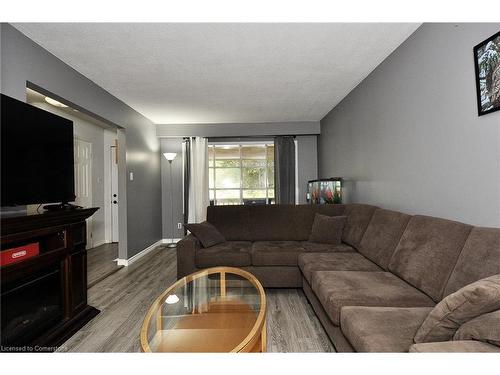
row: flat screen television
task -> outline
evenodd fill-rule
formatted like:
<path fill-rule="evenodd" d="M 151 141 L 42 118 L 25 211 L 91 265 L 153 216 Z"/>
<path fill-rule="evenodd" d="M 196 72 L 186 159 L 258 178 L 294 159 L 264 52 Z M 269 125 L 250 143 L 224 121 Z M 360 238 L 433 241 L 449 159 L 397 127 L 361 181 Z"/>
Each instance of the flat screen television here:
<path fill-rule="evenodd" d="M 1 115 L 1 207 L 54 202 L 69 202 L 75 200 L 73 138 L 73 122 L 2 94 L 0 111 Z"/>

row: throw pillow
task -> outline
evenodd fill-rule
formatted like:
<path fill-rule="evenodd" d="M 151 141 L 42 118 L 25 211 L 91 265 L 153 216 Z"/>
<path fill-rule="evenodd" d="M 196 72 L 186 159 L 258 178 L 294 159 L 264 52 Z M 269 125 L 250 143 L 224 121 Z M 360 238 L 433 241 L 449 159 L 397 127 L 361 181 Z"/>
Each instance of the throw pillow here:
<path fill-rule="evenodd" d="M 476 340 L 486 342 L 500 347 L 500 310 L 498 310 L 493 312 L 481 315 L 467 322 L 460 327 L 454 335 L 453 340 Z"/>
<path fill-rule="evenodd" d="M 346 222 L 346 216 L 329 216 L 318 214 L 316 212 L 311 232 L 309 237 L 309 241 L 318 243 L 331 244 L 340 244 L 343 230 Z"/>
<path fill-rule="evenodd" d="M 414 343 L 445 341 L 452 339 L 455 333 L 461 325 L 480 315 L 485 314 L 500 309 L 500 274 L 498 274 L 475 282 L 464 287 L 456 292 L 449 295 L 439 302 L 429 314 L 426 319 L 418 330 L 414 338 Z"/>
<path fill-rule="evenodd" d="M 216 227 L 206 221 L 198 224 L 192 223 L 185 224 L 186 229 L 190 231 L 201 243 L 204 248 L 210 247 L 220 243 L 226 242 L 226 240 L 222 234 L 218 231 Z"/>

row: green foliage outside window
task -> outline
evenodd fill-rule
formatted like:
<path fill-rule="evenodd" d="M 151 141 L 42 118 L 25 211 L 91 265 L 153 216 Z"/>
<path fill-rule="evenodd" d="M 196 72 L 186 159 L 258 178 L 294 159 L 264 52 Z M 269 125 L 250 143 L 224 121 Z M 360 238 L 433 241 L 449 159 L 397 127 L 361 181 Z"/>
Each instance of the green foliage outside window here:
<path fill-rule="evenodd" d="M 216 205 L 225 204 L 235 204 L 250 203 L 256 200 L 260 203 L 273 203 L 274 199 L 274 144 L 248 145 L 241 144 L 239 145 L 209 145 L 209 176 L 210 198 Z"/>

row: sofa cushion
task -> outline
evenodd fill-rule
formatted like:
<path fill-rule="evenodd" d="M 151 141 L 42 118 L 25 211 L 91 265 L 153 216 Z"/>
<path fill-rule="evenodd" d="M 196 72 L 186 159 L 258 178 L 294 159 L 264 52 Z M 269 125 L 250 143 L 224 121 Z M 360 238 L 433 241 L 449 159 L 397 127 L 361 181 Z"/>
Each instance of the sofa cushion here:
<path fill-rule="evenodd" d="M 410 215 L 404 214 L 399 212 L 382 209 L 376 209 L 366 230 L 359 245 L 358 251 L 371 260 L 386 270 L 388 269 L 389 262 L 394 252 L 411 217 Z"/>
<path fill-rule="evenodd" d="M 346 306 L 341 309 L 341 327 L 342 331 L 357 352 L 407 352 L 413 343 L 413 338 L 416 332 L 432 308 L 428 307 L 403 308 L 399 307 L 372 307 Z"/>
<path fill-rule="evenodd" d="M 500 310 L 498 310 L 493 312 L 481 315 L 461 325 L 454 335 L 453 340 L 477 340 L 487 342 L 494 345 L 500 346 Z"/>
<path fill-rule="evenodd" d="M 214 225 L 225 238 L 229 241 L 249 241 L 253 240 L 250 229 L 251 228 L 249 206 L 236 205 L 234 206 L 211 206 L 207 207 L 207 221 Z"/>
<path fill-rule="evenodd" d="M 429 297 L 389 272 L 338 271 L 313 271 L 311 278 L 311 286 L 333 323 L 338 326 L 340 322 L 340 311 L 343 306 L 374 306 L 397 307 L 423 307 L 434 306 L 435 304 Z"/>
<path fill-rule="evenodd" d="M 251 232 L 253 241 L 281 241 L 285 240 L 296 241 L 308 240 L 310 234 L 314 217 L 316 212 L 329 216 L 337 216 L 344 212 L 344 206 L 338 205 L 330 205 L 321 209 L 312 205 L 278 205 L 257 205 L 249 206 Z"/>
<path fill-rule="evenodd" d="M 191 223 L 185 224 L 186 229 L 190 231 L 200 242 L 204 248 L 206 248 L 222 243 L 226 241 L 225 237 L 217 230 L 218 229 L 207 221 L 200 223 Z"/>
<path fill-rule="evenodd" d="M 415 343 L 441 341 L 450 340 L 461 325 L 478 316 L 484 314 L 500 309 L 500 275 L 495 275 L 467 285 L 456 292 L 449 295 L 436 305 L 417 332 L 414 339 Z"/>
<path fill-rule="evenodd" d="M 256 205 L 250 207 L 250 215 L 252 236 L 254 241 L 269 241 L 302 240 L 300 233 L 298 228 L 300 224 L 295 221 L 295 205 L 274 205 L 273 207 L 264 205 Z"/>
<path fill-rule="evenodd" d="M 222 234 L 228 240 L 262 241 L 273 240 L 297 240 L 304 241 L 308 239 L 310 234 L 315 213 L 319 213 L 323 215 L 334 216 L 342 215 L 345 210 L 345 205 L 317 205 L 306 204 L 302 205 L 257 205 L 209 206 L 207 209 L 207 221 L 214 225 Z"/>
<path fill-rule="evenodd" d="M 294 241 L 257 241 L 253 243 L 251 252 L 252 264 L 255 266 L 297 266 L 297 256 L 305 251 L 300 242 Z"/>
<path fill-rule="evenodd" d="M 252 244 L 251 242 L 243 241 L 229 241 L 210 247 L 197 250 L 195 254 L 195 263 L 198 268 L 205 268 L 219 266 L 232 266 L 239 267 L 251 265 L 251 259 L 250 252 Z"/>
<path fill-rule="evenodd" d="M 342 237 L 342 241 L 356 248 L 357 248 L 362 238 L 376 208 L 375 206 L 360 204 L 348 204 L 346 206 L 344 215 L 348 217 L 347 218 Z"/>
<path fill-rule="evenodd" d="M 447 284 L 443 295 L 446 296 L 473 282 L 496 274 L 500 274 L 500 228 L 494 228 L 474 227 L 471 231 Z"/>
<path fill-rule="evenodd" d="M 470 225 L 438 218 L 417 215 L 412 217 L 389 263 L 389 270 L 430 296 L 436 302 L 441 299 L 445 285 L 455 265 L 459 255 L 472 228 Z"/>
<path fill-rule="evenodd" d="M 296 231 L 297 239 L 301 240 L 306 240 L 309 238 L 316 213 L 328 216 L 339 216 L 343 215 L 345 209 L 345 205 L 337 204 L 334 205 L 330 204 L 320 205 L 302 204 L 302 205 L 293 205 L 294 212 L 293 217 L 294 226 Z"/>
<path fill-rule="evenodd" d="M 308 252 L 355 252 L 356 250 L 351 246 L 343 243 L 335 245 L 329 244 L 324 244 L 307 241 L 302 241 L 301 246 Z"/>
<path fill-rule="evenodd" d="M 311 242 L 327 244 L 332 244 L 336 245 L 341 243 L 341 239 L 346 220 L 346 216 L 329 216 L 318 214 L 316 214 L 315 217 L 309 238 L 310 243 Z"/>
<path fill-rule="evenodd" d="M 440 342 L 424 343 L 414 344 L 410 347 L 409 352 L 414 353 L 465 353 L 467 352 L 476 353 L 485 352 L 483 353 L 494 352 L 500 352 L 500 347 L 495 346 L 490 344 L 478 341 L 468 340 L 463 341 L 450 341 Z"/>
<path fill-rule="evenodd" d="M 310 285 L 313 271 L 325 270 L 334 271 L 384 271 L 382 269 L 359 253 L 355 252 L 351 252 L 337 253 L 333 252 L 327 253 L 313 253 L 307 252 L 299 255 L 298 260 L 298 264 L 302 272 L 304 277 Z"/>

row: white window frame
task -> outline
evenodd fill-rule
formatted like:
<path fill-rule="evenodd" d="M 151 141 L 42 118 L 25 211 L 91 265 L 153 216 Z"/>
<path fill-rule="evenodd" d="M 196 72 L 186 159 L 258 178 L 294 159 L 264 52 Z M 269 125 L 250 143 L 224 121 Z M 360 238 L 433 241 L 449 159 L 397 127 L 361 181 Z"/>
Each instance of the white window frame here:
<path fill-rule="evenodd" d="M 217 190 L 239 190 L 239 204 L 244 204 L 243 192 L 246 190 L 265 190 L 266 194 L 266 204 L 269 204 L 269 190 L 275 190 L 275 187 L 270 188 L 268 184 L 268 162 L 267 155 L 268 151 L 267 148 L 270 146 L 274 147 L 274 140 L 263 140 L 261 141 L 237 141 L 233 142 L 229 141 L 217 141 L 209 142 L 208 147 L 217 146 L 237 146 L 239 149 L 239 157 L 240 183 L 240 188 L 216 188 L 215 157 L 215 149 L 214 152 L 214 158 L 209 160 L 209 174 L 211 169 L 213 169 L 213 180 L 214 184 L 212 189 L 209 185 L 209 191 L 213 191 L 213 199 L 214 205 L 217 205 Z M 266 146 L 266 162 L 264 177 L 266 183 L 266 187 L 262 189 L 243 188 L 243 170 L 242 147 L 250 145 Z M 275 197 L 270 199 L 276 199 Z"/>

